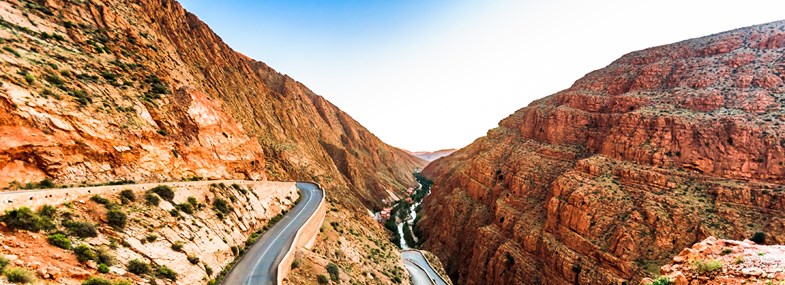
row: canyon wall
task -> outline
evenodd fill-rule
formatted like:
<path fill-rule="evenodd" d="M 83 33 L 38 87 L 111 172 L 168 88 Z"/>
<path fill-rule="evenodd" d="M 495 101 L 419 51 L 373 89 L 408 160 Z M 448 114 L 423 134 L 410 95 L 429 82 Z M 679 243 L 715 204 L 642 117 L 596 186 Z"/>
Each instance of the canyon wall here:
<path fill-rule="evenodd" d="M 470 145 L 427 166 L 422 173 L 436 182 L 431 195 L 425 200 L 420 225 L 425 239 L 424 248 L 438 254 L 457 284 L 621 284 L 657 274 L 659 267 L 682 249 L 711 235 L 740 240 L 762 231 L 770 243 L 785 243 L 785 192 L 785 113 L 782 108 L 785 103 L 785 22 L 775 22 L 633 52 L 578 80 L 568 89 L 535 101 L 501 121 L 500 125 Z"/>

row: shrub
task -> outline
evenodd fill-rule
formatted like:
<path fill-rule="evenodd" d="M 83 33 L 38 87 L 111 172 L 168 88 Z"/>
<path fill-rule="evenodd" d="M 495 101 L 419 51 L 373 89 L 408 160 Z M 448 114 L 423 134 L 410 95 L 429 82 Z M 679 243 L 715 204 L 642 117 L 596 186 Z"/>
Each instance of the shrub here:
<path fill-rule="evenodd" d="M 184 244 L 182 241 L 177 241 L 173 243 L 171 247 L 174 251 L 182 251 Z"/>
<path fill-rule="evenodd" d="M 157 194 L 160 198 L 171 201 L 174 197 L 174 191 L 168 186 L 164 185 L 160 185 L 151 189 L 150 191 Z"/>
<path fill-rule="evenodd" d="M 102 196 L 98 195 L 95 195 L 91 197 L 91 200 L 99 204 L 108 205 L 110 204 L 110 201 L 106 198 Z"/>
<path fill-rule="evenodd" d="M 112 282 L 106 279 L 100 277 L 92 276 L 90 277 L 81 284 L 84 285 L 113 285 Z M 99 270 L 100 272 L 100 268 L 99 266 Z"/>
<path fill-rule="evenodd" d="M 160 196 L 152 192 L 149 191 L 145 193 L 145 199 L 148 205 L 158 206 L 160 202 Z"/>
<path fill-rule="evenodd" d="M 192 196 L 190 196 L 187 198 L 187 202 L 195 209 L 198 209 L 199 204 L 196 198 Z"/>
<path fill-rule="evenodd" d="M 38 215 L 51 219 L 55 217 L 57 210 L 54 206 L 48 205 L 43 205 L 38 211 Z"/>
<path fill-rule="evenodd" d="M 340 280 L 340 273 L 339 269 L 337 265 L 333 263 L 329 263 L 326 268 L 330 276 L 330 280 L 331 279 L 335 282 L 339 282 Z"/>
<path fill-rule="evenodd" d="M 213 202 L 213 209 L 217 212 L 223 214 L 228 214 L 231 210 L 231 206 L 228 205 L 227 201 L 221 198 L 216 198 Z"/>
<path fill-rule="evenodd" d="M 176 272 L 172 269 L 164 265 L 159 268 L 158 268 L 157 272 L 159 276 L 174 281 L 177 279 L 177 272 Z"/>
<path fill-rule="evenodd" d="M 103 263 L 102 263 L 98 265 L 98 272 L 103 273 L 105 273 L 104 274 L 109 272 L 109 266 Z"/>
<path fill-rule="evenodd" d="M 692 265 L 693 270 L 695 270 L 698 274 L 702 274 L 715 271 L 720 269 L 723 267 L 722 263 L 718 260 L 699 260 L 693 262 Z"/>
<path fill-rule="evenodd" d="M 291 267 L 293 269 L 295 269 L 299 267 L 301 263 L 301 259 L 296 259 L 292 262 Z"/>
<path fill-rule="evenodd" d="M 57 233 L 50 235 L 47 237 L 47 241 L 51 244 L 60 248 L 66 249 L 70 249 L 71 247 L 71 242 L 69 238 L 63 234 L 61 233 Z"/>
<path fill-rule="evenodd" d="M 7 227 L 14 229 L 22 229 L 34 232 L 37 232 L 43 229 L 46 230 L 54 228 L 54 225 L 50 219 L 39 215 L 35 213 L 28 207 L 23 207 L 11 210 L 6 212 L 4 216 L 0 217 L 0 221 L 4 222 Z"/>
<path fill-rule="evenodd" d="M 319 284 L 329 284 L 329 280 L 328 277 L 323 274 L 319 274 L 317 277 L 317 280 Z"/>
<path fill-rule="evenodd" d="M 5 256 L 1 255 L 0 256 L 0 272 L 3 271 L 3 270 L 10 262 Z"/>
<path fill-rule="evenodd" d="M 63 223 L 64 228 L 65 226 L 71 235 L 76 236 L 82 238 L 92 237 L 96 237 L 98 234 L 97 230 L 93 224 L 89 222 L 81 221 L 74 221 L 68 220 Z"/>
<path fill-rule="evenodd" d="M 200 258 L 195 256 L 189 255 L 188 254 L 187 259 L 191 264 L 198 264 L 200 262 Z"/>
<path fill-rule="evenodd" d="M 189 203 L 183 203 L 176 206 L 181 211 L 188 214 L 192 215 L 194 212 L 194 207 Z"/>
<path fill-rule="evenodd" d="M 670 285 L 674 283 L 666 276 L 660 276 L 656 279 L 655 279 L 651 285 Z"/>
<path fill-rule="evenodd" d="M 65 81 L 56 74 L 50 74 L 43 78 L 48 82 L 51 83 L 54 85 L 61 85 L 65 84 Z"/>
<path fill-rule="evenodd" d="M 124 228 L 127 222 L 127 216 L 123 211 L 115 209 L 107 211 L 107 218 L 108 224 L 115 228 L 120 229 Z"/>
<path fill-rule="evenodd" d="M 127 201 L 134 202 L 136 201 L 136 197 L 133 191 L 129 189 L 125 189 L 120 192 L 120 195 L 121 201 Z"/>
<path fill-rule="evenodd" d="M 153 242 L 157 240 L 158 236 L 154 234 L 148 234 L 145 239 L 146 239 L 147 242 Z"/>
<path fill-rule="evenodd" d="M 205 264 L 204 263 L 205 270 L 207 275 L 210 276 L 212 275 L 213 271 L 213 270 L 209 265 Z"/>
<path fill-rule="evenodd" d="M 17 267 L 7 269 L 3 272 L 9 282 L 25 284 L 26 283 L 32 283 L 35 279 L 33 272 L 26 269 Z"/>
<path fill-rule="evenodd" d="M 87 245 L 85 244 L 81 244 L 74 248 L 74 252 L 79 262 L 85 262 L 89 260 L 95 260 L 99 259 L 95 251 Z"/>
<path fill-rule="evenodd" d="M 137 275 L 141 275 L 146 274 L 150 272 L 150 268 L 148 264 L 144 262 L 137 259 L 133 259 L 128 262 L 127 269 L 128 271 Z"/>
<path fill-rule="evenodd" d="M 25 80 L 28 84 L 32 84 L 36 80 L 35 76 L 31 73 L 27 73 L 24 78 L 25 78 Z"/>
<path fill-rule="evenodd" d="M 766 236 L 765 233 L 761 232 L 757 232 L 749 239 L 757 244 L 764 244 Z"/>
<path fill-rule="evenodd" d="M 96 261 L 110 266 L 114 264 L 115 264 L 115 258 L 112 254 L 112 252 L 103 247 L 95 251 L 97 257 Z"/>

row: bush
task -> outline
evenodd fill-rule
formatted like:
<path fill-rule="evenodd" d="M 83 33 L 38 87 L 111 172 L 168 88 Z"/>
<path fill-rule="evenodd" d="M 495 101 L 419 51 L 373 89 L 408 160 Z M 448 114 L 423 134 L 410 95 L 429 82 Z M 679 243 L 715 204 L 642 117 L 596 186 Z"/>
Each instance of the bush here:
<path fill-rule="evenodd" d="M 210 276 L 212 275 L 213 271 L 213 270 L 209 265 L 205 264 L 204 263 L 204 267 L 207 275 Z"/>
<path fill-rule="evenodd" d="M 227 201 L 221 198 L 216 198 L 213 202 L 213 209 L 217 212 L 223 214 L 228 214 L 231 210 L 231 206 L 228 205 Z"/>
<path fill-rule="evenodd" d="M 127 216 L 123 211 L 115 209 L 107 211 L 107 220 L 109 225 L 115 228 L 120 229 L 124 228 L 127 222 Z"/>
<path fill-rule="evenodd" d="M 112 282 L 106 279 L 100 277 L 92 276 L 90 277 L 81 284 L 84 285 L 113 285 Z"/>
<path fill-rule="evenodd" d="M 150 191 L 157 194 L 160 198 L 170 201 L 174 198 L 174 191 L 168 186 L 164 185 L 160 185 L 151 189 Z"/>
<path fill-rule="evenodd" d="M 128 262 L 127 269 L 128 271 L 137 275 L 142 275 L 147 274 L 150 272 L 150 268 L 148 264 L 144 262 L 137 259 L 133 259 Z"/>
<path fill-rule="evenodd" d="M 698 274 L 702 274 L 715 271 L 721 269 L 723 266 L 720 260 L 699 260 L 693 262 L 692 265 L 693 270 L 695 270 Z"/>
<path fill-rule="evenodd" d="M 329 263 L 326 268 L 330 276 L 330 280 L 331 279 L 335 282 L 339 282 L 340 280 L 340 273 L 339 269 L 337 265 L 333 263 Z"/>
<path fill-rule="evenodd" d="M 181 211 L 190 215 L 192 215 L 194 212 L 194 207 L 189 203 L 183 203 L 176 206 Z"/>
<path fill-rule="evenodd" d="M 761 232 L 757 232 L 749 239 L 757 244 L 764 244 L 766 236 L 765 233 Z"/>
<path fill-rule="evenodd" d="M 64 228 L 65 226 L 71 235 L 76 236 L 82 238 L 92 237 L 96 237 L 98 234 L 97 230 L 93 224 L 89 222 L 81 221 L 74 221 L 68 220 L 63 223 Z"/>
<path fill-rule="evenodd" d="M 157 240 L 158 236 L 155 234 L 148 234 L 145 239 L 146 239 L 147 242 L 153 242 Z"/>
<path fill-rule="evenodd" d="M 3 270 L 10 262 L 5 256 L 1 255 L 0 256 L 0 272 L 3 271 Z"/>
<path fill-rule="evenodd" d="M 184 244 L 182 241 L 177 241 L 173 243 L 171 247 L 174 251 L 182 251 Z"/>
<path fill-rule="evenodd" d="M 95 251 L 97 258 L 95 261 L 111 266 L 111 265 L 115 264 L 115 258 L 112 254 L 112 252 L 103 247 Z"/>
<path fill-rule="evenodd" d="M 317 280 L 319 284 L 329 284 L 329 280 L 328 277 L 323 274 L 319 274 L 317 277 Z"/>
<path fill-rule="evenodd" d="M 187 202 L 195 209 L 198 209 L 199 204 L 196 198 L 192 196 L 190 196 L 187 198 Z"/>
<path fill-rule="evenodd" d="M 55 226 L 49 218 L 40 216 L 27 207 L 22 207 L 20 208 L 11 210 L 6 212 L 4 216 L 0 217 L 0 221 L 4 222 L 6 226 L 12 229 L 22 229 L 34 232 L 37 232 L 43 229 L 44 230 L 54 229 Z"/>
<path fill-rule="evenodd" d="M 106 198 L 102 196 L 98 195 L 93 195 L 91 198 L 91 200 L 99 204 L 108 205 L 110 204 L 110 201 Z"/>
<path fill-rule="evenodd" d="M 199 263 L 200 262 L 200 258 L 195 256 L 189 255 L 188 254 L 187 259 L 190 263 L 195 265 Z"/>
<path fill-rule="evenodd" d="M 57 210 L 54 206 L 48 205 L 43 205 L 38 211 L 38 215 L 51 219 L 52 219 L 56 216 Z"/>
<path fill-rule="evenodd" d="M 136 197 L 133 191 L 129 189 L 125 189 L 120 192 L 120 198 L 126 205 L 126 202 L 124 201 L 134 202 L 136 201 Z"/>
<path fill-rule="evenodd" d="M 291 267 L 291 269 L 295 269 L 299 267 L 301 263 L 301 259 L 296 259 L 292 262 Z"/>
<path fill-rule="evenodd" d="M 9 282 L 25 284 L 26 283 L 32 283 L 35 279 L 33 272 L 26 269 L 17 267 L 7 269 L 3 272 Z"/>
<path fill-rule="evenodd" d="M 98 265 L 98 272 L 103 273 L 105 273 L 104 274 L 109 272 L 109 266 L 103 263 L 102 263 Z"/>
<path fill-rule="evenodd" d="M 87 245 L 85 244 L 81 244 L 74 248 L 74 252 L 79 262 L 85 262 L 89 260 L 97 260 L 98 256 L 94 250 Z"/>
<path fill-rule="evenodd" d="M 656 279 L 655 279 L 651 285 L 670 285 L 674 283 L 666 276 L 660 276 Z"/>
<path fill-rule="evenodd" d="M 160 199 L 159 195 L 156 194 L 152 192 L 149 191 L 145 193 L 145 199 L 148 205 L 158 206 L 160 202 L 161 199 Z"/>
<path fill-rule="evenodd" d="M 159 268 L 158 268 L 157 272 L 159 276 L 174 281 L 177 279 L 177 272 L 176 272 L 172 269 L 164 265 Z"/>
<path fill-rule="evenodd" d="M 57 233 L 50 235 L 47 237 L 47 241 L 51 244 L 60 248 L 66 249 L 70 249 L 71 247 L 71 242 L 69 238 L 63 234 L 61 233 Z"/>

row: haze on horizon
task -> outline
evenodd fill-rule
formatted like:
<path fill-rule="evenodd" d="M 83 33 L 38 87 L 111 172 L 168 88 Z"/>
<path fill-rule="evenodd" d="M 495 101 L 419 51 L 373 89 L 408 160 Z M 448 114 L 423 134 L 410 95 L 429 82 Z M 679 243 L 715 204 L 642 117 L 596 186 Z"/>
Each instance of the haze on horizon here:
<path fill-rule="evenodd" d="M 500 120 L 534 100 L 567 88 L 586 73 L 603 67 L 624 54 L 637 50 L 781 19 L 785 5 L 784 1 L 683 1 L 667 0 L 649 4 L 607 0 L 595 1 L 473 1 L 469 0 L 327 1 L 308 0 L 242 1 L 180 0 L 184 7 L 204 21 L 233 49 L 261 61 L 301 82 L 345 111 L 388 144 L 413 151 L 463 147 L 498 125 Z"/>

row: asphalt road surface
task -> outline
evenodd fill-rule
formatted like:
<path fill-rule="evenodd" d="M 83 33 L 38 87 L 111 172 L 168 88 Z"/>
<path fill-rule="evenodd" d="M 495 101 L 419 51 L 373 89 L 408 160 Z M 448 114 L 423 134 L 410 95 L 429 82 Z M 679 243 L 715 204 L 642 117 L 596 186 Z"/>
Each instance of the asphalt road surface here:
<path fill-rule="evenodd" d="M 401 253 L 404 260 L 404 267 L 410 272 L 411 278 L 415 285 L 428 285 L 432 284 L 441 285 L 448 285 L 436 272 L 429 264 L 426 260 L 423 254 L 418 251 L 402 251 Z M 422 273 L 426 274 L 426 278 L 423 278 Z M 419 265 L 419 268 L 413 265 L 415 264 Z M 415 270 L 409 268 L 413 266 Z M 420 283 L 425 282 L 427 283 Z"/>
<path fill-rule="evenodd" d="M 315 184 L 299 182 L 295 185 L 300 191 L 301 201 L 293 208 L 277 223 L 259 238 L 255 244 L 250 248 L 223 281 L 223 284 L 232 285 L 244 284 L 242 285 L 275 284 L 278 265 L 294 241 L 296 233 L 316 211 L 324 194 Z"/>

